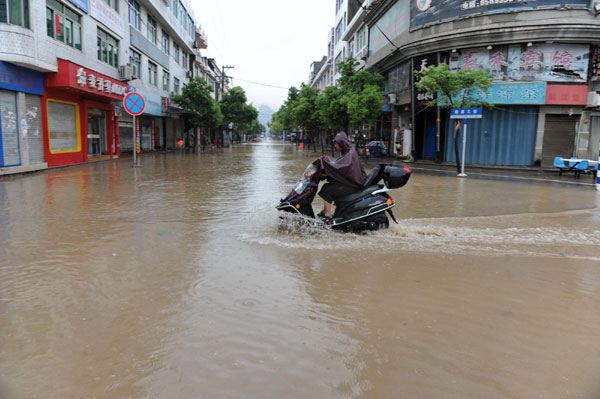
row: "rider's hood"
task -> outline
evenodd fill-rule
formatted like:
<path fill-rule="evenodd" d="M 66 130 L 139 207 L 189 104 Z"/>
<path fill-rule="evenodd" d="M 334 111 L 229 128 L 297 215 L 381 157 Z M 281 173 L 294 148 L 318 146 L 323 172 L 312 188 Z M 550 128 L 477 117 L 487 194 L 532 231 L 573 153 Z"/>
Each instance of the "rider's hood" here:
<path fill-rule="evenodd" d="M 328 156 L 323 156 L 316 160 L 314 163 L 331 178 L 344 184 L 352 186 L 361 187 L 366 180 L 366 174 L 360 162 L 360 160 L 350 141 L 344 132 L 339 132 L 333 140 L 340 145 L 341 153 L 341 157 L 334 159 Z"/>
<path fill-rule="evenodd" d="M 335 143 L 339 144 L 340 148 L 341 148 L 341 154 L 344 155 L 352 148 L 352 144 L 345 132 L 341 131 L 335 137 L 333 141 Z"/>

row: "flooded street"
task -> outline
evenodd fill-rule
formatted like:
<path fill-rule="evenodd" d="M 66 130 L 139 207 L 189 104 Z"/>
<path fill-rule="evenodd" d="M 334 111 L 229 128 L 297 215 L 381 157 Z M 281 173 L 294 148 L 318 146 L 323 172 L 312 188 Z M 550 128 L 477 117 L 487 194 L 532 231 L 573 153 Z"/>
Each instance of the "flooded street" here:
<path fill-rule="evenodd" d="M 281 224 L 274 206 L 293 186 L 312 157 L 275 141 L 203 153 L 170 153 L 142 156 L 143 168 L 131 168 L 131 158 L 0 180 L 0 398 L 487 398 L 599 398 L 600 389 L 600 194 L 589 186 L 472 176 L 461 181 L 452 175 L 417 171 L 403 189 L 391 191 L 399 224 L 387 230 L 361 236 Z"/>

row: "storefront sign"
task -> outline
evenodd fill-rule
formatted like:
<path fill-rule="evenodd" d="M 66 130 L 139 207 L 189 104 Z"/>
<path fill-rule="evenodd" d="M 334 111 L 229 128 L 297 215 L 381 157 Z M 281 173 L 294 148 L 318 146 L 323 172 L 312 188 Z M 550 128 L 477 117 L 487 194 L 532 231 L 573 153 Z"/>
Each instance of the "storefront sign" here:
<path fill-rule="evenodd" d="M 590 77 L 592 81 L 600 81 L 600 47 L 595 47 L 592 53 L 591 67 L 590 72 Z"/>
<path fill-rule="evenodd" d="M 386 95 L 383 99 L 384 99 L 383 103 L 382 112 L 392 112 L 392 105 L 390 102 L 390 97 Z"/>
<path fill-rule="evenodd" d="M 588 74 L 588 62 L 590 53 L 588 45 L 566 44 L 537 44 L 529 47 L 525 45 L 496 46 L 489 50 L 485 47 L 464 49 L 451 54 L 450 61 L 450 69 L 455 72 L 462 69 L 473 71 L 481 69 L 494 75 L 493 81 L 529 81 L 564 82 L 577 82 L 586 83 Z"/>
<path fill-rule="evenodd" d="M 112 31 L 120 37 L 124 37 L 125 30 L 125 26 L 123 21 L 117 12 L 112 8 L 108 4 L 102 0 L 90 0 L 90 15 L 103 24 Z"/>
<path fill-rule="evenodd" d="M 103 77 L 92 74 L 93 73 L 88 74 L 83 67 L 82 67 L 77 70 L 76 78 L 77 76 L 77 83 L 80 87 L 84 87 L 87 85 L 90 89 L 94 89 L 98 91 L 102 91 L 110 94 L 114 94 L 122 96 L 126 94 L 127 88 L 124 86 L 111 81 Z"/>
<path fill-rule="evenodd" d="M 86 13 L 88 13 L 88 0 L 69 0 L 69 2 L 76 6 L 78 8 Z"/>
<path fill-rule="evenodd" d="M 121 101 L 127 92 L 127 85 L 117 80 L 97 72 L 73 63 L 59 58 L 58 63 L 58 72 L 54 74 L 46 74 L 45 79 L 45 83 L 46 87 L 72 88 L 111 99 Z"/>
<path fill-rule="evenodd" d="M 546 90 L 546 99 L 545 104 L 552 105 L 587 105 L 587 99 L 588 85 L 547 85 Z"/>
<path fill-rule="evenodd" d="M 429 55 L 421 57 L 414 58 L 414 72 L 421 73 L 425 71 L 429 66 L 433 65 L 437 65 L 437 54 L 429 54 Z M 436 97 L 424 91 L 421 91 L 415 88 L 414 92 L 416 108 L 417 110 L 428 106 L 428 104 Z M 419 77 L 415 76 L 415 82 L 418 82 Z"/>
<path fill-rule="evenodd" d="M 530 0 L 526 1 L 520 0 L 412 0 L 410 28 L 415 29 L 430 25 L 472 16 L 499 13 L 504 13 L 524 11 L 540 9 L 551 9 L 568 8 L 589 9 L 590 5 L 590 0 Z"/>
<path fill-rule="evenodd" d="M 0 88 L 15 91 L 19 91 L 32 94 L 43 95 L 43 77 L 42 73 L 14 65 L 0 61 Z"/>
<path fill-rule="evenodd" d="M 498 84 L 493 84 L 486 92 L 480 91 L 479 95 L 475 97 L 490 104 L 505 104 L 510 105 L 523 104 L 540 105 L 545 103 L 546 93 L 546 82 L 536 82 L 534 83 L 520 83 Z"/>

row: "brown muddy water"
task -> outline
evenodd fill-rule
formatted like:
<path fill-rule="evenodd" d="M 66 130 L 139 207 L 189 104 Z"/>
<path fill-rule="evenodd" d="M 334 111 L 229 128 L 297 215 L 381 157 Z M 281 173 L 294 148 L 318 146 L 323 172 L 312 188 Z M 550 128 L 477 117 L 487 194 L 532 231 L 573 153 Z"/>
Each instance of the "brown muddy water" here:
<path fill-rule="evenodd" d="M 399 223 L 386 231 L 359 236 L 281 224 L 274 206 L 288 192 L 312 158 L 291 148 L 269 142 L 200 154 L 168 153 L 142 157 L 143 167 L 134 169 L 128 159 L 0 180 L 0 398 L 513 398 L 600 398 L 600 195 L 592 187 L 472 176 L 463 181 L 450 175 L 415 173 L 406 187 L 393 191 Z"/>

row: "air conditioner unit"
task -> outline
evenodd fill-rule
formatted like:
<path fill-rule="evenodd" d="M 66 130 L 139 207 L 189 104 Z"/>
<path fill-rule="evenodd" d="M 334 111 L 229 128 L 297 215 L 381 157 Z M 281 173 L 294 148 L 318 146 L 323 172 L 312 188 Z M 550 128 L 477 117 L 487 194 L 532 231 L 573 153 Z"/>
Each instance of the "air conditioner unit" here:
<path fill-rule="evenodd" d="M 187 78 L 192 79 L 193 77 L 193 72 L 191 71 L 187 71 L 186 74 Z"/>
<path fill-rule="evenodd" d="M 136 65 L 131 64 L 127 64 L 125 65 L 121 65 L 119 68 L 119 79 L 122 81 L 129 81 L 135 79 L 137 76 L 137 70 Z"/>
<path fill-rule="evenodd" d="M 595 92 L 588 92 L 587 98 L 587 102 L 586 106 L 589 107 L 599 107 L 600 105 L 600 95 L 599 93 L 594 91 Z"/>
<path fill-rule="evenodd" d="M 396 104 L 397 98 L 396 94 L 395 93 L 392 93 L 388 94 L 389 99 L 391 104 Z"/>
<path fill-rule="evenodd" d="M 201 47 L 199 42 L 198 41 L 194 41 L 193 46 L 195 48 L 199 48 Z"/>

